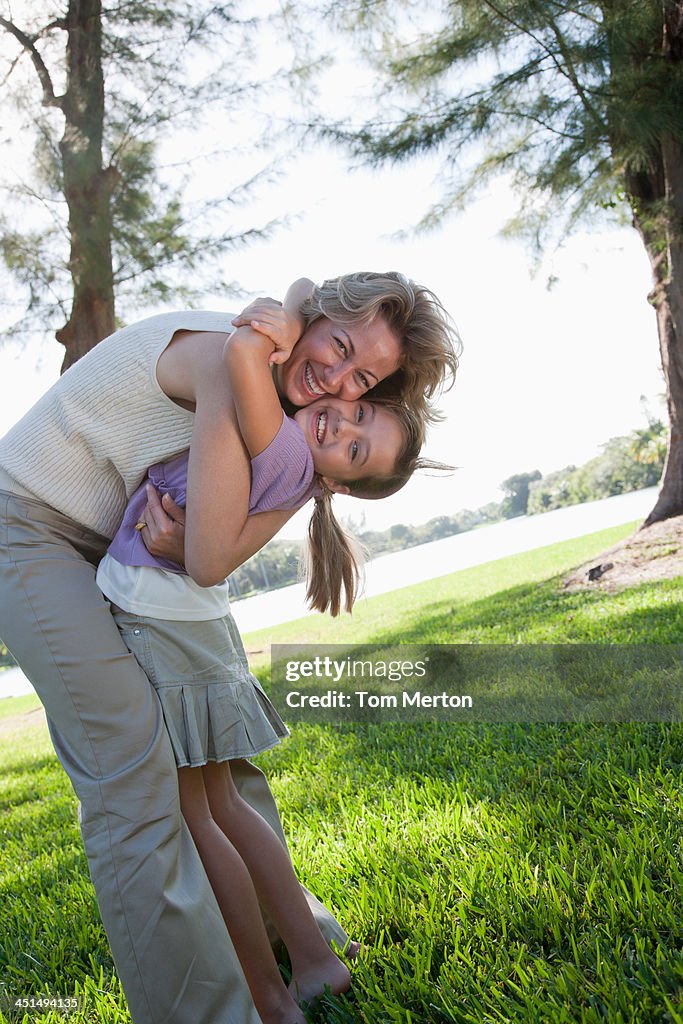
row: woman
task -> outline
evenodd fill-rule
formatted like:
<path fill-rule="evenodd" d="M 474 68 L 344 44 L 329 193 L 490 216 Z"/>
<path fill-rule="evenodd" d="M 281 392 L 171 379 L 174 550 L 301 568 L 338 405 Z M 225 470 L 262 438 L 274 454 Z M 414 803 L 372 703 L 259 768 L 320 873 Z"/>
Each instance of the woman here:
<path fill-rule="evenodd" d="M 122 642 L 107 606 L 95 585 L 95 569 L 121 517 L 126 500 L 149 466 L 190 446 L 184 562 L 194 580 L 205 587 L 223 579 L 278 531 L 291 513 L 270 512 L 252 516 L 239 532 L 231 527 L 230 509 L 248 507 L 249 462 L 239 437 L 232 401 L 220 369 L 223 347 L 232 328 L 228 314 L 191 312 L 158 316 L 118 331 L 74 365 L 0 442 L 0 634 L 44 702 L 55 749 L 81 801 L 83 838 L 104 924 L 133 1019 L 141 1024 L 257 1024 L 258 1018 L 214 898 L 179 809 L 174 759 L 154 690 Z M 323 295 L 336 293 L 335 321 L 305 308 L 307 323 L 288 372 L 278 372 L 284 398 L 305 405 L 316 395 L 368 388 L 400 370 L 399 392 L 409 397 L 419 393 L 418 409 L 455 364 L 454 335 L 435 297 L 397 275 L 350 275 L 320 289 Z M 278 828 L 277 812 L 256 770 L 244 762 L 242 795 Z M 431 322 L 431 354 L 423 362 L 424 377 L 404 342 L 414 328 L 423 339 Z M 316 917 L 326 936 L 344 944 L 346 935 L 320 906 Z M 176 544 L 184 539 L 182 526 L 173 524 Z"/>

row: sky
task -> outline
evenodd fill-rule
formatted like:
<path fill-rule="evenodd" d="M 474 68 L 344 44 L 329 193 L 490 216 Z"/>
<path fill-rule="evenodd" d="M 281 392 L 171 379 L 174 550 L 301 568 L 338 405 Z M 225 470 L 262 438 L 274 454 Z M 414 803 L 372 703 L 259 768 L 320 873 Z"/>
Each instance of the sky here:
<path fill-rule="evenodd" d="M 338 514 L 368 529 L 383 529 L 396 522 L 417 523 L 501 499 L 500 482 L 514 473 L 538 469 L 544 474 L 598 455 L 601 443 L 645 424 L 642 395 L 652 413 L 661 414 L 663 389 L 654 313 L 646 301 L 651 278 L 644 250 L 634 229 L 597 223 L 592 231 L 575 234 L 532 275 L 532 257 L 521 244 L 500 238 L 500 229 L 517 207 L 508 183 L 501 179 L 459 215 L 451 217 L 429 234 L 405 233 L 439 196 L 438 161 L 428 158 L 407 167 L 372 170 L 352 167 L 343 150 L 311 146 L 286 163 L 277 183 L 260 187 L 256 200 L 241 213 L 259 222 L 288 213 L 292 222 L 266 241 L 225 257 L 225 278 L 238 280 L 248 295 L 269 294 L 281 298 L 290 282 L 301 275 L 318 280 L 349 271 L 396 269 L 434 290 L 454 318 L 463 341 L 463 356 L 455 385 L 439 402 L 446 419 L 430 431 L 425 454 L 458 467 L 451 476 L 417 474 L 399 495 L 377 502 L 335 498 Z M 0 432 L 10 427 L 57 377 L 63 352 L 53 339 L 23 347 L 13 342 L 0 343 Z M 352 95 L 349 65 L 326 80 L 325 88 L 333 95 Z M 215 188 L 215 168 L 204 177 L 197 171 L 191 185 L 197 197 Z M 289 522 L 282 536 L 302 536 L 309 515 L 303 510 Z M 234 299 L 218 295 L 205 302 L 207 308 L 238 309 Z M 169 142 L 169 153 L 187 142 L 179 138 Z M 280 96 L 283 115 L 293 100 Z M 251 130 L 245 122 L 240 129 L 246 138 Z"/>

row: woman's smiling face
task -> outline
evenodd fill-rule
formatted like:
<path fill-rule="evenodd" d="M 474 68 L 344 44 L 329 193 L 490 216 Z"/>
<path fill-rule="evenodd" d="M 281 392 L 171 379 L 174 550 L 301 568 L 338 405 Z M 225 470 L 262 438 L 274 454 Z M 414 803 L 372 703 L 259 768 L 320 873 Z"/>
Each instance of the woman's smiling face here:
<path fill-rule="evenodd" d="M 317 320 L 306 329 L 287 362 L 278 367 L 277 378 L 279 391 L 295 406 L 304 407 L 327 394 L 349 401 L 355 400 L 398 369 L 402 354 L 401 342 L 382 317 L 376 317 L 370 324 L 363 326 L 341 326 L 324 317 Z"/>
<path fill-rule="evenodd" d="M 369 477 L 388 477 L 393 473 L 400 452 L 405 443 L 403 429 L 397 417 L 383 406 L 369 401 L 346 401 L 333 397 L 326 396 L 297 411 L 294 417 L 301 430 L 312 453 L 315 471 L 322 476 L 330 489 L 343 493 L 349 490 L 343 483 Z"/>

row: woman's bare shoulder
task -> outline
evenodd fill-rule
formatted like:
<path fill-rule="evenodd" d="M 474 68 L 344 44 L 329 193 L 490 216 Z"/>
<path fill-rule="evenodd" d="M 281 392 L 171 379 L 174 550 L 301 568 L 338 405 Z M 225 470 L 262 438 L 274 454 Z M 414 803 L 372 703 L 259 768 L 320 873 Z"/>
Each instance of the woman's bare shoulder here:
<path fill-rule="evenodd" d="M 170 342 L 161 354 L 157 363 L 156 372 L 158 384 L 168 397 L 179 401 L 195 402 L 201 390 L 216 380 L 216 374 L 225 382 L 226 376 L 222 361 L 222 354 L 228 334 L 221 332 L 180 330 L 175 332 Z"/>

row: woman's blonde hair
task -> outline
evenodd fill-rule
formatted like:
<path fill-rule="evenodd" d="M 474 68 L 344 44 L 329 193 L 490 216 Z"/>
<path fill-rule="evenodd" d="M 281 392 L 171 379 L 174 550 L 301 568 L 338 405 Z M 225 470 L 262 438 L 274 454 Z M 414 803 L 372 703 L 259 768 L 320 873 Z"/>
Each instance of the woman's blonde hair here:
<path fill-rule="evenodd" d="M 322 494 L 315 498 L 315 507 L 309 523 L 308 542 L 305 555 L 306 597 L 311 608 L 322 612 L 329 611 L 332 616 L 338 615 L 342 605 L 342 589 L 344 593 L 344 609 L 350 612 L 361 588 L 364 553 L 359 541 L 346 531 L 336 519 L 332 506 L 333 493 L 319 480 Z M 395 402 L 380 402 L 382 406 L 395 415 L 401 425 L 404 439 L 391 474 L 383 477 L 368 477 L 346 482 L 351 495 L 368 499 L 378 499 L 395 493 L 405 485 L 416 469 L 450 470 L 452 467 L 419 457 L 425 437 L 425 424 L 408 406 Z"/>
<path fill-rule="evenodd" d="M 307 326 L 323 316 L 343 326 L 367 325 L 380 315 L 402 343 L 402 358 L 398 369 L 369 392 L 368 397 L 403 401 L 424 422 L 440 420 L 443 415 L 434 408 L 431 400 L 453 383 L 462 346 L 456 327 L 434 293 L 396 272 L 379 273 L 357 272 L 331 279 L 314 288 L 310 297 L 302 304 L 301 311 Z"/>

